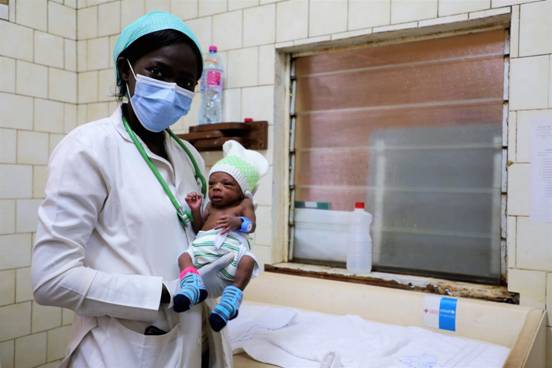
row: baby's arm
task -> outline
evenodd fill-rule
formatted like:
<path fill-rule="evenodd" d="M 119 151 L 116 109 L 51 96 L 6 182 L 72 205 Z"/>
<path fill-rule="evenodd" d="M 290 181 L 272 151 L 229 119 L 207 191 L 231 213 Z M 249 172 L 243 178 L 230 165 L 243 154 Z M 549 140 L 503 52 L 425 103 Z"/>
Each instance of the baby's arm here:
<path fill-rule="evenodd" d="M 251 221 L 252 225 L 251 229 L 248 233 L 252 233 L 255 231 L 256 225 L 256 219 L 253 201 L 250 198 L 246 197 L 242 202 L 242 216 L 246 217 Z"/>
<path fill-rule="evenodd" d="M 197 233 L 203 226 L 204 222 L 201 212 L 202 196 L 196 192 L 192 192 L 187 195 L 185 199 L 186 202 L 190 208 L 192 216 L 192 225 L 193 231 Z"/>

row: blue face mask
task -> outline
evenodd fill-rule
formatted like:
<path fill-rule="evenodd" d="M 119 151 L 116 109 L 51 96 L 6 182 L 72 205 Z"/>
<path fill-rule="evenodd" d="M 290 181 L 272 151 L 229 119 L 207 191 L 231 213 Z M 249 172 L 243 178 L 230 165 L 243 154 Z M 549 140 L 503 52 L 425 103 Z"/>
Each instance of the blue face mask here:
<path fill-rule="evenodd" d="M 135 74 L 129 61 L 129 65 L 136 81 L 135 86 L 134 93 L 130 98 L 130 102 L 133 109 L 141 124 L 148 130 L 154 132 L 161 132 L 178 121 L 178 119 L 185 115 L 189 112 L 194 93 L 179 86 L 175 83 L 166 82 L 147 77 L 139 74 Z M 129 91 L 128 84 L 127 91 Z"/>

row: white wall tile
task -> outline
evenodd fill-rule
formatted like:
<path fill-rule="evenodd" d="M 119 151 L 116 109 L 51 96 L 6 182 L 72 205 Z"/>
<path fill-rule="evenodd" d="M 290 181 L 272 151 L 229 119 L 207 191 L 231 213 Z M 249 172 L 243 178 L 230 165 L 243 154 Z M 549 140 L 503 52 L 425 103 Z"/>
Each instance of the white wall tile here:
<path fill-rule="evenodd" d="M 264 264 L 268 264 L 272 263 L 272 250 L 270 246 L 263 245 L 259 244 L 254 243 L 252 247 L 253 251 L 257 259 L 261 264 L 261 269 L 263 269 L 264 265 Z"/>
<path fill-rule="evenodd" d="M 268 172 L 265 176 L 260 179 L 257 191 L 255 194 L 254 200 L 256 204 L 266 206 L 271 206 L 273 197 L 272 186 L 273 179 L 272 172 L 272 167 L 270 167 Z"/>
<path fill-rule="evenodd" d="M 98 73 L 93 71 L 94 72 L 79 73 L 78 78 L 79 79 L 78 86 L 78 99 L 79 103 L 88 103 L 97 101 L 98 91 Z"/>
<path fill-rule="evenodd" d="M 5 271 L 0 271 L 0 307 L 5 305 L 14 303 L 15 299 L 15 270 L 9 270 Z"/>
<path fill-rule="evenodd" d="M 265 120 L 272 124 L 274 120 L 274 87 L 271 85 L 266 86 L 247 88 L 242 89 L 242 118 L 250 117 L 256 120 Z"/>
<path fill-rule="evenodd" d="M 109 68 L 110 51 L 109 48 L 109 37 L 102 37 L 89 40 L 87 44 L 87 53 L 88 57 L 87 62 L 88 70 L 93 70 Z"/>
<path fill-rule="evenodd" d="M 548 106 L 548 90 L 549 86 L 548 75 L 550 66 L 549 63 L 549 56 L 528 57 L 524 58 L 511 59 L 510 64 L 510 110 L 526 109 L 543 108 Z"/>
<path fill-rule="evenodd" d="M 58 307 L 46 306 L 41 305 L 33 301 L 32 312 L 32 333 L 51 329 L 57 327 L 61 327 L 61 317 L 62 315 L 61 308 Z"/>
<path fill-rule="evenodd" d="M 46 362 L 47 340 L 47 333 L 41 333 L 18 338 L 15 342 L 15 363 L 16 367 L 28 368 L 35 367 Z"/>
<path fill-rule="evenodd" d="M 0 21 L 0 33 L 3 37 L 0 37 L 0 55 L 30 61 L 32 61 L 33 55 L 33 30 L 28 28 L 5 21 Z"/>
<path fill-rule="evenodd" d="M 533 2 L 536 0 L 491 0 L 491 5 L 493 8 L 500 7 L 504 7 L 514 5 L 521 4 L 529 2 Z"/>
<path fill-rule="evenodd" d="M 170 11 L 170 0 L 146 0 L 145 2 L 145 6 L 146 12 L 155 11 Z"/>
<path fill-rule="evenodd" d="M 47 2 L 43 1 L 27 0 L 19 0 L 15 2 L 16 8 L 15 15 L 16 13 L 16 23 L 24 25 L 36 29 L 47 31 Z"/>
<path fill-rule="evenodd" d="M 347 0 L 313 0 L 310 2 L 309 15 L 309 37 L 310 37 L 346 31 L 347 27 L 347 19 L 348 15 Z"/>
<path fill-rule="evenodd" d="M 227 9 L 227 0 L 200 0 L 199 5 L 198 12 L 199 16 L 203 16 L 208 15 L 225 12 Z"/>
<path fill-rule="evenodd" d="M 349 0 L 349 6 L 348 29 L 358 29 L 375 26 L 386 25 L 390 23 L 391 9 L 391 0 L 374 0 L 370 1 L 360 0 Z"/>
<path fill-rule="evenodd" d="M 31 232 L 35 232 L 37 227 L 38 221 L 38 209 L 43 199 L 21 199 L 17 200 L 16 207 L 16 231 L 20 233 Z"/>
<path fill-rule="evenodd" d="M 63 6 L 49 1 L 48 14 L 48 23 L 49 33 L 50 33 L 74 40 L 77 38 L 77 13 L 74 8 Z"/>
<path fill-rule="evenodd" d="M 531 132 L 532 128 L 536 123 L 544 121 L 552 121 L 552 110 L 548 109 L 549 110 L 520 111 L 517 114 L 517 140 L 516 138 L 517 152 L 516 161 L 521 162 L 531 162 Z"/>
<path fill-rule="evenodd" d="M 469 19 L 478 19 L 497 16 L 501 15 L 510 14 L 511 12 L 511 8 L 509 7 L 502 7 L 504 8 L 500 8 L 484 10 L 471 12 L 469 14 Z"/>
<path fill-rule="evenodd" d="M 5 163 L 16 163 L 16 131 L 12 129 L 0 129 L 0 162 Z"/>
<path fill-rule="evenodd" d="M 235 49 L 242 47 L 242 11 L 236 11 L 232 12 L 226 13 L 213 16 L 213 43 L 221 50 Z"/>
<path fill-rule="evenodd" d="M 93 104 L 89 104 L 88 106 L 87 113 L 87 121 L 94 121 L 99 119 L 104 118 L 109 115 L 110 115 L 109 105 L 106 103 L 97 103 Z"/>
<path fill-rule="evenodd" d="M 0 341 L 27 335 L 31 332 L 31 302 L 25 302 L 27 303 L 13 304 L 4 307 L 0 307 L 0 321 L 2 321 L 2 327 L 0 330 Z"/>
<path fill-rule="evenodd" d="M 308 22 L 305 22 L 305 19 L 308 19 L 308 2 L 301 0 L 293 0 L 285 2 L 277 3 L 276 16 L 276 38 L 277 42 L 280 42 L 305 38 L 308 36 Z"/>
<path fill-rule="evenodd" d="M 74 104 L 67 104 L 66 102 L 64 110 L 64 132 L 67 133 L 77 126 L 77 106 Z"/>
<path fill-rule="evenodd" d="M 32 167 L 25 165 L 0 165 L 0 176 L 2 180 L 0 188 L 0 199 L 27 198 L 31 197 L 32 193 Z"/>
<path fill-rule="evenodd" d="M 47 67 L 22 61 L 17 61 L 16 68 L 16 93 L 36 97 L 41 97 L 46 98 L 48 91 L 48 71 Z"/>
<path fill-rule="evenodd" d="M 515 164 L 508 167 L 508 190 L 507 211 L 508 215 L 518 215 L 529 216 L 530 198 L 529 187 L 530 165 L 526 164 Z"/>
<path fill-rule="evenodd" d="M 65 136 L 64 134 L 50 134 L 49 137 L 49 154 L 51 154 L 54 150 L 58 144 Z"/>
<path fill-rule="evenodd" d="M 99 80 L 98 89 L 99 97 L 98 95 L 100 101 L 104 101 L 115 100 L 117 93 L 118 93 L 114 76 L 114 73 L 112 69 L 107 69 L 99 71 L 98 76 Z"/>
<path fill-rule="evenodd" d="M 64 104 L 60 102 L 41 99 L 35 99 L 34 112 L 34 130 L 45 132 L 62 133 L 64 130 Z"/>
<path fill-rule="evenodd" d="M 177 16 L 185 20 L 194 18 L 198 16 L 198 0 L 171 0 L 171 12 Z"/>
<path fill-rule="evenodd" d="M 419 27 L 424 27 L 437 25 L 453 23 L 467 21 L 468 19 L 468 14 L 457 14 L 459 15 L 444 16 L 442 17 L 419 21 Z"/>
<path fill-rule="evenodd" d="M 36 63 L 43 64 L 60 68 L 63 68 L 64 64 L 64 41 L 61 37 L 38 31 L 35 34 L 35 51 L 34 49 Z"/>
<path fill-rule="evenodd" d="M 0 126 L 8 128 L 28 129 L 32 129 L 33 123 L 33 98 L 4 93 L 0 93 Z"/>
<path fill-rule="evenodd" d="M 263 44 L 274 43 L 275 39 L 275 5 L 269 5 L 253 8 L 243 10 L 244 22 L 244 47 Z"/>
<path fill-rule="evenodd" d="M 64 42 L 64 68 L 70 71 L 76 71 L 77 69 L 77 50 L 76 41 L 72 40 L 65 39 Z"/>
<path fill-rule="evenodd" d="M 98 35 L 103 36 L 117 34 L 121 31 L 120 21 L 121 17 L 121 7 L 120 2 L 113 2 L 100 5 L 98 9 L 99 19 Z"/>
<path fill-rule="evenodd" d="M 88 69 L 88 41 L 86 40 L 80 40 L 78 41 L 77 42 L 77 71 L 81 72 L 82 71 L 87 71 Z"/>
<path fill-rule="evenodd" d="M 9 340 L 4 342 L 0 343 L 0 365 L 3 368 L 14 368 L 15 350 L 15 340 Z"/>
<path fill-rule="evenodd" d="M 47 166 L 41 166 L 33 165 L 33 198 L 44 198 L 44 193 L 45 187 L 48 175 L 48 171 Z"/>
<path fill-rule="evenodd" d="M 507 268 L 515 268 L 517 264 L 516 250 L 517 238 L 517 216 L 508 216 L 507 219 Z"/>
<path fill-rule="evenodd" d="M 517 234 L 517 267 L 534 270 L 548 271 L 552 271 L 552 253 L 550 250 L 550 239 L 552 239 L 552 225 L 545 223 L 536 223 L 525 217 L 518 217 Z"/>
<path fill-rule="evenodd" d="M 77 7 L 77 0 L 64 0 L 64 5 L 65 5 L 74 9 L 78 8 Z"/>
<path fill-rule="evenodd" d="M 33 300 L 32 286 L 31 279 L 31 268 L 21 268 L 16 270 L 16 302 L 19 303 L 24 301 L 28 301 Z"/>
<path fill-rule="evenodd" d="M 260 1 L 256 0 L 228 0 L 228 10 L 230 11 L 238 9 L 253 7 L 258 5 Z"/>
<path fill-rule="evenodd" d="M 522 5 L 520 10 L 519 47 L 519 55 L 522 56 L 552 53 L 552 41 L 550 38 L 552 31 L 552 1 L 531 3 Z"/>
<path fill-rule="evenodd" d="M 15 200 L 0 200 L 0 234 L 7 234 L 15 232 Z"/>
<path fill-rule="evenodd" d="M 227 87 L 231 88 L 257 85 L 258 65 L 258 51 L 256 47 L 252 48 L 248 48 L 229 51 L 228 56 L 227 79 Z"/>
<path fill-rule="evenodd" d="M 274 84 L 275 80 L 275 61 L 276 57 L 274 45 L 267 45 L 259 47 L 259 72 L 258 83 L 262 85 L 263 84 Z"/>
<path fill-rule="evenodd" d="M 468 12 L 482 10 L 490 8 L 490 0 L 439 0 L 439 16 L 443 16 Z"/>
<path fill-rule="evenodd" d="M 66 102 L 75 103 L 77 102 L 77 73 L 53 68 L 50 68 L 49 71 L 49 91 L 48 91 L 50 99 Z"/>
<path fill-rule="evenodd" d="M 86 8 L 77 10 L 77 25 L 78 23 L 77 32 L 77 36 L 79 40 L 92 38 L 97 37 L 98 33 L 98 7 L 96 6 Z"/>
<path fill-rule="evenodd" d="M 266 245 L 268 246 L 272 244 L 272 234 L 273 228 L 272 211 L 272 207 L 259 205 L 256 210 L 256 219 L 255 242 L 256 245 Z"/>
<path fill-rule="evenodd" d="M 132 22 L 145 13 L 145 6 L 143 0 L 121 0 L 121 27 L 123 28 Z"/>
<path fill-rule="evenodd" d="M 48 341 L 47 356 L 47 360 L 50 361 L 63 358 L 66 353 L 70 335 L 71 331 L 71 326 L 65 326 L 48 331 L 47 336 Z"/>
<path fill-rule="evenodd" d="M 230 122 L 241 121 L 241 89 L 237 88 L 231 89 L 224 89 L 224 97 L 223 110 L 224 121 Z"/>
<path fill-rule="evenodd" d="M 437 16 L 437 0 L 393 0 L 391 6 L 391 23 L 399 23 L 408 22 L 425 19 L 434 18 Z"/>
<path fill-rule="evenodd" d="M 0 91 L 9 92 L 15 92 L 15 60 L 10 58 L 0 57 L 0 70 L 2 70 L 2 73 L 0 73 Z"/>
<path fill-rule="evenodd" d="M 510 57 L 515 58 L 519 56 L 519 42 L 520 10 L 520 6 L 513 6 L 512 9 L 510 25 Z"/>
<path fill-rule="evenodd" d="M 520 293 L 520 304 L 524 306 L 543 308 L 545 305 L 546 281 L 546 272 L 512 269 L 508 269 L 508 290 Z"/>
<path fill-rule="evenodd" d="M 208 47 L 212 43 L 212 30 L 211 32 L 212 18 L 210 17 L 205 17 L 203 18 L 193 19 L 186 22 L 190 27 L 197 37 L 202 48 L 202 53 L 207 53 Z"/>
<path fill-rule="evenodd" d="M 25 131 L 18 131 L 17 136 L 17 162 L 24 164 L 48 164 L 48 134 L 44 133 Z"/>

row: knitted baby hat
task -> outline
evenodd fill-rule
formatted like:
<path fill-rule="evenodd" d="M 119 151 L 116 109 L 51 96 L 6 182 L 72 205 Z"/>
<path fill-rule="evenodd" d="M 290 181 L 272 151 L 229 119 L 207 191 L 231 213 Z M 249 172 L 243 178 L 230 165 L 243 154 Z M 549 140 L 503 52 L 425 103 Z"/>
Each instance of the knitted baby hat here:
<path fill-rule="evenodd" d="M 267 160 L 259 153 L 255 151 L 246 149 L 239 143 L 234 140 L 230 140 L 224 143 L 223 148 L 224 158 L 219 161 L 210 169 L 209 176 L 215 172 L 223 172 L 228 174 L 234 178 L 239 185 L 244 195 L 251 198 L 257 187 L 260 178 L 266 174 L 269 166 Z"/>

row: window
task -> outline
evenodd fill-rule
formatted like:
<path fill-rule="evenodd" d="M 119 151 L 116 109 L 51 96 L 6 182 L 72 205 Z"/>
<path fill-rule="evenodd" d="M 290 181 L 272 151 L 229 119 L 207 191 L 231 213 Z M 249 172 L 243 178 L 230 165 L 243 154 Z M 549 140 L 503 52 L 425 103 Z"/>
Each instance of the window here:
<path fill-rule="evenodd" d="M 372 216 L 373 270 L 418 274 L 494 283 L 501 282 L 501 223 L 503 219 L 502 182 L 505 170 L 502 127 L 503 123 L 506 31 L 502 29 L 418 41 L 329 51 L 292 58 L 291 170 L 293 182 L 290 188 L 292 223 L 290 230 L 290 253 L 294 261 L 344 265 L 347 241 L 331 245 L 314 235 L 313 224 L 302 223 L 305 203 L 318 207 L 320 223 L 316 227 L 343 233 L 345 228 L 339 221 L 339 211 L 351 211 L 356 201 L 364 201 Z"/>

